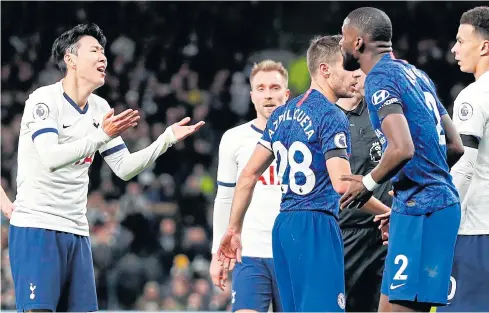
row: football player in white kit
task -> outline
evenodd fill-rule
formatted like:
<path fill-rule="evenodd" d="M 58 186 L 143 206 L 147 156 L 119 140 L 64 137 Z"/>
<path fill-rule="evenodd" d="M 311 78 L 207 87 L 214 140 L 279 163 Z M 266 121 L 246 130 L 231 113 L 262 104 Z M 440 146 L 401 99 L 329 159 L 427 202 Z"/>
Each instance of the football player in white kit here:
<path fill-rule="evenodd" d="M 249 122 L 226 131 L 222 137 L 219 150 L 219 160 L 217 178 L 218 188 L 214 206 L 212 258 L 210 272 L 213 283 L 222 289 L 225 285 L 228 272 L 234 265 L 220 263 L 216 255 L 219 245 L 228 225 L 235 185 L 240 174 L 249 159 L 262 135 L 268 119 L 276 107 L 283 105 L 288 99 L 290 92 L 288 88 L 288 73 L 281 63 L 270 60 L 266 60 L 254 65 L 250 75 L 251 90 L 250 94 L 257 113 L 257 118 Z M 249 209 L 245 217 L 242 235 L 243 253 L 242 263 L 236 263 L 232 275 L 232 312 L 242 310 L 266 312 L 272 303 L 274 311 L 282 311 L 274 271 L 272 253 L 272 230 L 275 219 L 279 212 L 282 195 L 274 161 L 258 180 Z"/>
<path fill-rule="evenodd" d="M 26 101 L 21 123 L 18 152 L 17 193 L 10 222 L 9 237 L 9 249 L 12 273 L 15 287 L 16 305 L 18 311 L 94 311 L 98 310 L 86 208 L 89 179 L 88 171 L 95 152 L 99 151 L 116 175 L 125 180 L 131 179 L 150 165 L 173 144 L 198 130 L 204 122 L 189 126 L 184 126 L 189 122 L 187 118 L 171 126 L 154 142 L 146 148 L 134 153 L 130 153 L 119 135 L 129 128 L 136 126 L 139 116 L 137 111 L 127 110 L 116 116 L 107 101 L 92 93 L 104 84 L 107 59 L 104 53 L 106 39 L 99 27 L 92 24 L 77 26 L 59 36 L 53 44 L 52 56 L 66 76 L 61 81 L 35 90 Z"/>
<path fill-rule="evenodd" d="M 463 141 L 465 152 L 461 159 L 452 168 L 451 173 L 461 198 L 462 208 L 461 222 L 457 239 L 447 306 L 436 309 L 441 312 L 463 312 L 489 311 L 489 6 L 473 8 L 462 15 L 458 32 L 456 37 L 457 41 L 452 49 L 461 71 L 467 73 L 472 73 L 475 77 L 475 81 L 460 92 L 455 101 L 453 112 L 453 121 Z"/>

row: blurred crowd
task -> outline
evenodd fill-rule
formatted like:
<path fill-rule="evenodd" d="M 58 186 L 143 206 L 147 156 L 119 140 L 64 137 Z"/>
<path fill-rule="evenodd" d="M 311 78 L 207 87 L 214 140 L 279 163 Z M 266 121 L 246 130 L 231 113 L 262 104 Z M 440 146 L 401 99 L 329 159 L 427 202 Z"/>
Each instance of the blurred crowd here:
<path fill-rule="evenodd" d="M 158 137 L 168 126 L 188 115 L 194 121 L 205 120 L 206 124 L 198 134 L 172 147 L 150 168 L 128 183 L 116 177 L 98 154 L 91 167 L 88 212 L 100 310 L 164 310 L 229 310 L 231 296 L 229 284 L 224 292 L 212 287 L 208 273 L 212 232 L 212 215 L 219 140 L 225 130 L 254 118 L 254 110 L 249 98 L 248 74 L 253 63 L 268 57 L 283 62 L 289 70 L 291 91 L 294 95 L 307 90 L 309 82 L 304 53 L 313 35 L 339 33 L 343 19 L 349 11 L 365 4 L 352 2 L 282 2 L 247 2 L 2 2 L 1 75 L 1 184 L 12 200 L 16 196 L 17 142 L 24 102 L 32 91 L 41 86 L 53 83 L 61 78 L 61 73 L 49 59 L 52 43 L 60 33 L 79 23 L 96 22 L 108 38 L 106 52 L 109 61 L 105 85 L 95 92 L 103 97 L 119 112 L 127 108 L 138 108 L 142 116 L 141 124 L 122 135 L 131 152 L 145 147 Z M 454 42 L 460 16 L 466 10 L 479 4 L 467 2 L 380 2 L 368 4 L 385 10 L 392 19 L 394 27 L 394 45 L 396 56 L 405 59 L 426 71 L 437 85 L 439 95 L 450 113 L 454 98 L 473 78 L 469 75 L 460 73 L 450 50 Z M 8 255 L 8 221 L 2 216 L 1 237 L 1 309 L 15 309 L 15 302 Z"/>

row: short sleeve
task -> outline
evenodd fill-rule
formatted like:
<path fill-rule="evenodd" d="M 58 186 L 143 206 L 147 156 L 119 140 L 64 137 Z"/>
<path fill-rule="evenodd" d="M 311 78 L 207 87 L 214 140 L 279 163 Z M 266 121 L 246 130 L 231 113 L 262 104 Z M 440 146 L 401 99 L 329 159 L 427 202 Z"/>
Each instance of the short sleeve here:
<path fill-rule="evenodd" d="M 341 153 L 334 155 L 348 159 L 348 157 L 351 153 L 351 139 L 348 120 L 346 116 L 342 111 L 338 109 L 333 114 L 324 116 L 323 117 L 326 121 L 323 120 L 322 127 L 320 130 L 320 140 L 322 152 L 325 156 L 329 154 L 333 151 L 337 151 Z"/>
<path fill-rule="evenodd" d="M 26 128 L 30 133 L 32 137 L 32 140 L 41 135 L 47 133 L 53 133 L 58 134 L 58 119 L 59 113 L 56 105 L 53 100 L 46 96 L 43 97 L 41 93 L 34 94 L 33 92 L 26 101 L 23 116 L 23 122 L 26 126 Z"/>
<path fill-rule="evenodd" d="M 480 140 L 483 135 L 485 126 L 488 118 L 485 113 L 483 109 L 483 102 L 472 97 L 467 97 L 462 95 L 456 99 L 454 106 L 453 115 L 453 121 L 459 133 L 459 134 L 466 135 L 475 136 Z"/>
<path fill-rule="evenodd" d="M 391 112 L 399 113 L 399 105 L 402 109 L 402 103 L 399 88 L 394 80 L 394 78 L 386 72 L 373 72 L 367 78 L 365 88 L 365 96 L 369 109 L 373 109 L 378 115 L 380 122 Z"/>

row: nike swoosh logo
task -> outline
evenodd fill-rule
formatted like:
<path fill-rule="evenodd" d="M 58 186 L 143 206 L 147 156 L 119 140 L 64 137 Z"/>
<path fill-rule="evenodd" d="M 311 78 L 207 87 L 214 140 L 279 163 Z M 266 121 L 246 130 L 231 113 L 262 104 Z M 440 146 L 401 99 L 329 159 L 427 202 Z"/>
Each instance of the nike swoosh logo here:
<path fill-rule="evenodd" d="M 390 289 L 393 290 L 405 285 L 407 283 L 402 283 L 404 284 L 395 285 L 391 284 Z"/>
<path fill-rule="evenodd" d="M 66 125 L 63 124 L 62 126 L 63 128 L 67 128 L 71 126 L 71 125 L 66 126 Z"/>

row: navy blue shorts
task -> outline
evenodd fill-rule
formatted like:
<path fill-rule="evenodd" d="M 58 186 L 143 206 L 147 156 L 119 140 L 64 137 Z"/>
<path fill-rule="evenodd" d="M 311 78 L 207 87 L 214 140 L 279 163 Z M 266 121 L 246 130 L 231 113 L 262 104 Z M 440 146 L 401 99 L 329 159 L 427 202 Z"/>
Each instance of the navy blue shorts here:
<path fill-rule="evenodd" d="M 261 312 L 268 312 L 271 303 L 275 312 L 281 312 L 282 310 L 275 274 L 273 258 L 242 257 L 242 263 L 236 263 L 235 267 L 232 273 L 232 311 L 243 310 L 253 310 Z"/>
<path fill-rule="evenodd" d="M 287 211 L 279 213 L 276 219 L 272 234 L 272 244 L 276 275 L 283 311 L 288 312 L 344 312 L 345 304 L 345 285 L 343 241 L 341 232 L 335 217 L 327 213 L 318 211 Z"/>
<path fill-rule="evenodd" d="M 15 290 L 16 302 L 16 307 L 19 312 L 37 309 L 45 309 L 53 311 L 98 311 L 92 256 L 89 238 L 82 236 L 56 231 L 37 228 L 9 226 L 9 254 Z"/>
<path fill-rule="evenodd" d="M 427 215 L 405 215 L 393 211 L 390 219 L 388 251 L 382 285 L 382 293 L 388 296 L 390 303 L 394 300 L 408 301 L 438 305 L 446 305 L 451 272 L 457 234 L 460 223 L 460 204 L 458 203 Z"/>
<path fill-rule="evenodd" d="M 456 242 L 455 251 L 455 255 L 452 270 L 451 284 L 448 293 L 448 306 L 437 308 L 437 312 L 489 312 L 489 235 L 459 235 Z"/>

